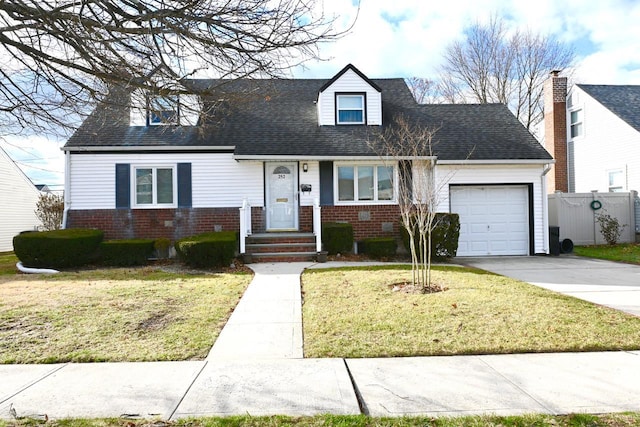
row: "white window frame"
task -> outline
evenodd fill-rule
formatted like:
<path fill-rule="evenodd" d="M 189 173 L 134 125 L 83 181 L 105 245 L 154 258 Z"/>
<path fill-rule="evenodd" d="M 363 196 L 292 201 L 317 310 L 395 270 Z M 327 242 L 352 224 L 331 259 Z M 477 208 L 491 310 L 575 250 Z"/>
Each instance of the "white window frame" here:
<path fill-rule="evenodd" d="M 607 170 L 607 187 L 609 192 L 622 192 L 626 191 L 626 182 L 625 171 L 621 168 L 615 169 Z M 621 183 L 617 186 L 616 183 L 612 184 L 611 181 L 613 174 L 619 174 Z"/>
<path fill-rule="evenodd" d="M 149 97 L 147 104 L 147 118 L 149 126 L 174 126 L 180 124 L 180 99 L 178 95 L 153 95 Z M 165 103 L 170 106 L 175 105 L 175 108 L 170 110 L 169 109 L 156 111 L 152 108 L 152 104 L 158 99 L 162 100 L 172 98 Z M 173 113 L 173 120 L 167 121 L 161 119 L 160 121 L 154 121 L 153 118 L 158 114 L 166 111 L 169 111 Z"/>
<path fill-rule="evenodd" d="M 131 208 L 142 209 L 175 208 L 177 207 L 177 192 L 178 188 L 177 177 L 177 164 L 136 164 L 131 166 Z M 136 171 L 139 169 L 152 169 L 152 203 L 137 203 L 137 175 Z M 157 203 L 157 188 L 157 169 L 172 169 L 172 203 Z"/>
<path fill-rule="evenodd" d="M 569 135 L 570 139 L 582 138 L 585 134 L 584 113 L 584 108 L 575 108 L 570 110 L 568 119 L 569 123 Z M 573 133 L 574 126 L 578 125 L 580 126 L 580 133 L 574 136 Z M 572 120 L 573 113 L 577 113 L 578 119 L 575 123 Z"/>
<path fill-rule="evenodd" d="M 398 168 L 396 164 L 387 164 L 380 162 L 334 162 L 334 205 L 393 205 L 397 204 L 398 196 Z M 357 167 L 373 167 L 374 174 L 373 176 L 374 182 L 373 195 L 373 200 L 358 200 Z M 350 167 L 354 169 L 354 200 L 340 200 L 339 196 L 339 177 L 338 172 L 340 167 Z M 391 200 L 378 200 L 378 167 L 389 167 L 393 168 L 392 176 L 393 178 L 393 195 Z"/>
<path fill-rule="evenodd" d="M 366 97 L 364 93 L 338 93 L 335 98 L 336 116 L 336 123 L 339 125 L 360 125 L 366 123 Z M 362 111 L 362 120 L 357 122 L 349 121 L 340 121 L 340 111 Z M 340 108 L 340 98 L 354 98 L 356 97 L 360 98 L 362 101 L 362 108 Z"/>

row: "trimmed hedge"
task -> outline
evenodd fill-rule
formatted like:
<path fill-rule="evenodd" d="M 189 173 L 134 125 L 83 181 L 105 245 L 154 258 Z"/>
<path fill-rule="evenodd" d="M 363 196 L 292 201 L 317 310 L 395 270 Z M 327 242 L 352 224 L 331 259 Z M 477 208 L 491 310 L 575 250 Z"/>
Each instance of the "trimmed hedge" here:
<path fill-rule="evenodd" d="M 13 238 L 14 252 L 24 266 L 35 268 L 61 268 L 82 266 L 96 260 L 98 247 L 103 238 L 104 234 L 101 230 L 89 229 L 66 229 L 53 231 L 21 233 Z"/>
<path fill-rule="evenodd" d="M 324 248 L 329 254 L 346 253 L 351 252 L 353 248 L 353 228 L 351 224 L 347 223 L 342 223 L 328 222 L 322 224 L 322 241 Z"/>
<path fill-rule="evenodd" d="M 147 263 L 154 251 L 154 245 L 155 241 L 152 239 L 129 239 L 125 240 L 113 240 L 101 242 L 99 250 L 101 262 L 106 265 L 115 266 L 126 266 L 143 265 Z"/>
<path fill-rule="evenodd" d="M 460 226 L 459 215 L 454 213 L 436 213 L 434 220 L 431 236 L 431 240 L 432 258 L 442 260 L 451 258 L 456 256 L 458 245 Z M 410 252 L 409 243 L 409 236 L 403 225 L 401 225 L 401 234 L 404 246 Z M 416 243 L 416 248 L 419 248 L 419 237 L 416 232 L 413 239 Z M 417 224 L 414 217 L 414 227 L 417 231 Z M 423 252 L 421 250 L 419 255 Z"/>
<path fill-rule="evenodd" d="M 397 243 L 393 237 L 377 237 L 375 238 L 367 238 L 362 241 L 363 252 L 371 257 L 376 259 L 393 257 L 396 253 L 397 247 Z"/>
<path fill-rule="evenodd" d="M 236 255 L 236 251 L 238 246 L 237 232 L 227 231 L 229 232 L 210 232 L 184 238 L 177 241 L 174 246 L 178 256 L 182 261 L 195 268 L 222 267 L 230 265 Z"/>

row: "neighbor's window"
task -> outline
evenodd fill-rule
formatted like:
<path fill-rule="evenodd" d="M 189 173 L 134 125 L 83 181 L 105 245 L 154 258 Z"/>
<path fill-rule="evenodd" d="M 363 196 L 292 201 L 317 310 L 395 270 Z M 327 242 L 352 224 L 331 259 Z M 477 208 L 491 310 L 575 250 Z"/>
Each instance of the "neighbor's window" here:
<path fill-rule="evenodd" d="M 336 101 L 337 115 L 337 124 L 365 124 L 365 99 L 364 95 L 337 95 Z"/>
<path fill-rule="evenodd" d="M 135 197 L 134 206 L 141 207 L 151 207 L 155 206 L 170 207 L 175 205 L 175 197 L 176 189 L 175 172 L 173 167 L 135 167 L 135 189 L 134 193 Z"/>
<path fill-rule="evenodd" d="M 584 132 L 583 129 L 583 113 L 581 109 L 573 111 L 570 112 L 570 133 L 572 138 L 582 136 Z"/>
<path fill-rule="evenodd" d="M 624 174 L 622 170 L 616 170 L 608 172 L 608 186 L 609 192 L 620 192 L 624 191 Z"/>
<path fill-rule="evenodd" d="M 373 202 L 394 201 L 394 167 L 390 166 L 376 165 L 339 165 L 337 168 L 337 194 L 339 202 Z"/>
<path fill-rule="evenodd" d="M 177 125 L 179 116 L 179 107 L 178 96 L 154 96 L 149 98 L 149 114 L 148 119 L 150 125 Z"/>

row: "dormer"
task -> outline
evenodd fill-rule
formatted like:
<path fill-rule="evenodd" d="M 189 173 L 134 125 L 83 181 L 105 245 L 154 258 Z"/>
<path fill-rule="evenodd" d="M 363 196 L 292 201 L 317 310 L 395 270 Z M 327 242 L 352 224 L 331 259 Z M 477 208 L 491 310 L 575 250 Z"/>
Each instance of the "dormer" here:
<path fill-rule="evenodd" d="M 354 66 L 349 64 L 322 86 L 319 92 L 317 104 L 318 116 L 318 123 L 322 126 L 376 125 L 382 125 L 382 112 L 381 89 Z"/>
<path fill-rule="evenodd" d="M 139 89 L 132 92 L 130 98 L 130 126 L 193 126 L 197 125 L 202 109 L 200 100 L 197 95 L 179 94 L 181 95 L 151 95 L 146 91 Z"/>

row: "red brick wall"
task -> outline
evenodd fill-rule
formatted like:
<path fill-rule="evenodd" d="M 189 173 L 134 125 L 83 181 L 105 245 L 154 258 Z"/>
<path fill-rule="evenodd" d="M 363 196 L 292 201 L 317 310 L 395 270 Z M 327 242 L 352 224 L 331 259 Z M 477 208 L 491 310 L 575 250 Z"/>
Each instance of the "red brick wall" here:
<path fill-rule="evenodd" d="M 548 193 L 553 193 L 556 191 L 568 192 L 567 136 L 566 104 L 567 92 L 567 78 L 558 76 L 554 71 L 544 85 L 544 110 L 545 132 L 545 147 L 556 161 L 547 176 L 547 189 Z"/>
<path fill-rule="evenodd" d="M 154 238 L 164 237 L 174 240 L 187 236 L 210 231 L 226 231 L 239 229 L 239 208 L 184 208 L 180 209 L 125 209 L 103 210 L 69 210 L 67 228 L 96 228 L 105 231 L 105 239 Z M 322 222 L 348 222 L 353 225 L 355 241 L 370 237 L 395 236 L 399 234 L 399 213 L 398 206 L 390 205 L 368 205 L 366 206 L 323 206 L 321 210 Z M 309 206 L 301 206 L 299 212 L 300 231 L 309 232 L 313 231 L 313 208 Z M 257 233 L 265 232 L 265 210 L 261 207 L 252 207 L 252 232 Z M 383 223 L 390 224 L 392 231 L 383 231 Z M 370 219 L 359 219 L 360 212 Z"/>
<path fill-rule="evenodd" d="M 370 237 L 382 237 L 397 236 L 399 233 L 399 209 L 397 205 L 366 205 L 362 206 L 322 206 L 321 210 L 322 218 L 322 222 L 348 222 L 353 226 L 355 242 Z M 390 223 L 393 231 L 383 231 L 383 223 Z M 359 216 L 361 212 L 364 213 L 368 212 L 369 219 L 361 220 Z"/>

